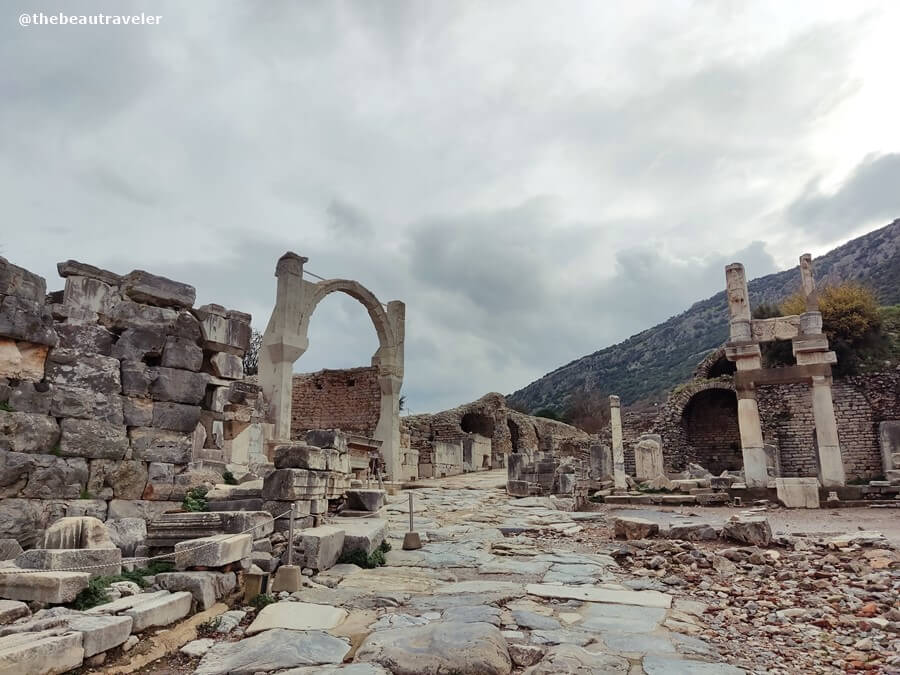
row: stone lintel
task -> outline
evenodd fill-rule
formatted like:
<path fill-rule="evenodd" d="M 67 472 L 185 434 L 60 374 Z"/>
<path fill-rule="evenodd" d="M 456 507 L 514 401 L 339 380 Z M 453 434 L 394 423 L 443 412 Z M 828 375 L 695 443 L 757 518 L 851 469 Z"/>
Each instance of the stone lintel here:
<path fill-rule="evenodd" d="M 811 383 L 814 376 L 830 378 L 831 374 L 830 364 L 811 364 L 807 365 L 788 366 L 779 368 L 749 370 L 736 372 L 734 376 L 734 387 L 739 392 L 751 390 L 759 386 L 798 383 Z"/>

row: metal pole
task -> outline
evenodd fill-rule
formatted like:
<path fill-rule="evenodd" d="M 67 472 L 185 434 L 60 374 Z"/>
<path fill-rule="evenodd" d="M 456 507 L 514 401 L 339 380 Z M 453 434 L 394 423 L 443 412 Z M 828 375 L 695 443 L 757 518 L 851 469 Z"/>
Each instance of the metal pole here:
<path fill-rule="evenodd" d="M 287 564 L 289 567 L 292 563 L 293 543 L 295 518 L 296 504 L 292 502 L 291 508 L 289 530 L 288 556 Z"/>
<path fill-rule="evenodd" d="M 409 531 L 414 533 L 413 510 L 413 494 L 410 490 L 409 495 Z"/>

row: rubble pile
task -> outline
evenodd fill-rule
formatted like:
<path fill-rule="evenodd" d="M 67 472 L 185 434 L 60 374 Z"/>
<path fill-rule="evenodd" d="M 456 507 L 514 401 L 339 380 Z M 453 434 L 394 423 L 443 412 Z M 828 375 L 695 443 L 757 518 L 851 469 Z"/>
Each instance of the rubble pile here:
<path fill-rule="evenodd" d="M 658 589 L 704 603 L 699 617 L 680 616 L 664 624 L 671 630 L 695 636 L 720 646 L 731 662 L 752 672 L 780 672 L 788 662 L 794 672 L 827 672 L 900 668 L 900 608 L 897 600 L 900 589 L 900 556 L 895 548 L 875 532 L 828 539 L 775 535 L 772 547 L 711 545 L 705 542 L 664 539 L 629 541 L 614 549 L 605 548 L 627 574 L 637 578 L 626 584 L 635 588 Z"/>

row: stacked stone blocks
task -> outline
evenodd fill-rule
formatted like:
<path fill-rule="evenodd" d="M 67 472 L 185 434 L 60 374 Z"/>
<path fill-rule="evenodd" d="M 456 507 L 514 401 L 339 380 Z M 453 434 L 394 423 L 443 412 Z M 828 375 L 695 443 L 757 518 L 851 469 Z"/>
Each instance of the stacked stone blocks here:
<path fill-rule="evenodd" d="M 107 519 L 117 503 L 129 515 L 151 515 L 153 502 L 168 502 L 157 510 L 171 510 L 197 482 L 187 475 L 193 462 L 206 461 L 223 468 L 227 461 L 248 464 L 251 454 L 263 462 L 261 424 L 264 412 L 258 387 L 243 381 L 242 357 L 249 344 L 251 316 L 213 304 L 194 308 L 194 287 L 139 270 L 123 276 L 72 260 L 57 265 L 65 282 L 65 290 L 47 295 L 45 279 L 0 258 L 0 498 L 0 536 L 14 537 L 26 546 L 34 544 L 41 530 L 61 515 L 89 515 Z"/>

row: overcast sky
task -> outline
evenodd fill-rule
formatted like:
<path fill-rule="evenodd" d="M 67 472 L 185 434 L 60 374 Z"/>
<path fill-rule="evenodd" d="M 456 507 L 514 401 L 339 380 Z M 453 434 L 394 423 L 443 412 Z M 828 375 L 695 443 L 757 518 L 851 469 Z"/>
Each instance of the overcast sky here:
<path fill-rule="evenodd" d="M 288 249 L 310 258 L 306 268 L 322 276 L 357 279 L 385 301 L 407 302 L 405 394 L 413 412 L 438 410 L 477 398 L 488 391 L 512 392 L 563 363 L 628 337 L 724 288 L 724 264 L 742 260 L 752 278 L 793 265 L 802 252 L 818 253 L 900 216 L 900 86 L 900 2 L 700 1 L 686 2 L 404 1 L 312 2 L 64 2 L 11 0 L 0 9 L 0 247 L 7 258 L 47 277 L 49 289 L 62 288 L 54 263 L 72 258 L 124 273 L 136 267 L 194 284 L 201 302 L 215 302 L 253 313 L 255 326 L 263 329 L 274 301 L 274 261 Z M 365 309 L 347 297 L 330 296 L 310 322 L 310 350 L 294 365 L 297 372 L 367 364 L 378 343 Z M 145 12 L 163 16 L 157 26 L 18 26 L 19 13 L 56 12 Z"/>

